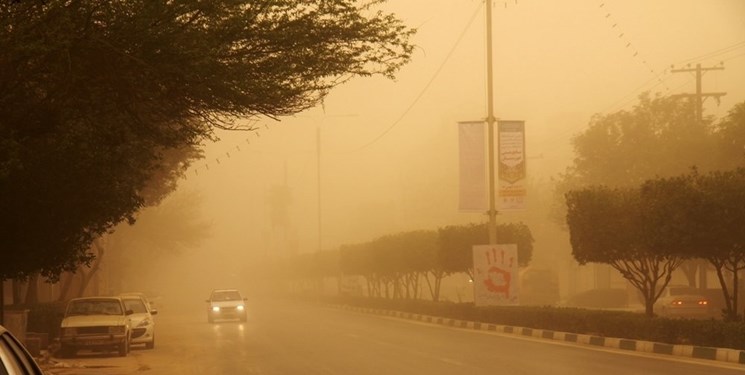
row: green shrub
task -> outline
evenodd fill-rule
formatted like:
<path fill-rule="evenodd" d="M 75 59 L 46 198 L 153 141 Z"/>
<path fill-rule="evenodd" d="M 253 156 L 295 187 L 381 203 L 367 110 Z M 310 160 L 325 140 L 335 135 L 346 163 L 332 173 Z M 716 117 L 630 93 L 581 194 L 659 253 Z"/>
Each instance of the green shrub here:
<path fill-rule="evenodd" d="M 27 332 L 48 333 L 50 339 L 58 337 L 62 316 L 64 312 L 65 304 L 64 302 L 52 302 L 48 303 L 41 303 L 32 305 L 24 306 L 24 308 L 29 310 L 28 316 L 27 327 Z"/>

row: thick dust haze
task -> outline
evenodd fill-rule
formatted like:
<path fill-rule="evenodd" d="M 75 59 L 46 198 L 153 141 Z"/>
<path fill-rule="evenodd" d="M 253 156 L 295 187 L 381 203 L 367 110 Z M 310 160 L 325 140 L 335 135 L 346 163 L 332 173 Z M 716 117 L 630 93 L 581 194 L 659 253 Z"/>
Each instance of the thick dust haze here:
<path fill-rule="evenodd" d="M 256 132 L 219 132 L 220 141 L 206 146 L 206 158 L 196 163 L 179 186 L 181 191 L 197 191 L 201 196 L 198 213 L 210 227 L 210 236 L 176 256 L 155 256 L 160 271 L 130 284 L 133 289 L 146 289 L 203 300 L 211 288 L 246 287 L 245 266 L 269 258 L 332 249 L 396 232 L 486 221 L 486 215 L 458 212 L 457 122 L 486 118 L 485 9 L 482 0 L 393 0 L 383 6 L 419 30 L 413 41 L 419 46 L 412 60 L 393 81 L 380 78 L 356 79 L 331 92 L 322 106 L 279 122 L 264 118 L 255 122 Z M 705 102 L 705 114 L 720 117 L 745 98 L 745 2 L 738 0 L 591 1 L 583 0 L 554 1 L 513 0 L 495 2 L 493 25 L 495 115 L 504 120 L 525 120 L 527 132 L 528 172 L 531 186 L 528 211 L 498 215 L 498 222 L 522 221 L 529 225 L 535 239 L 534 263 L 576 267 L 571 260 L 567 234 L 548 219 L 552 177 L 563 171 L 573 159 L 570 138 L 585 128 L 593 114 L 606 114 L 633 107 L 639 94 L 646 91 L 666 95 L 695 92 L 695 76 L 689 73 L 671 73 L 671 65 L 684 68 L 687 64 L 713 66 L 723 62 L 724 70 L 708 72 L 704 78 L 704 92 L 727 92 L 719 104 L 712 100 Z M 562 291 L 575 282 L 562 275 Z"/>

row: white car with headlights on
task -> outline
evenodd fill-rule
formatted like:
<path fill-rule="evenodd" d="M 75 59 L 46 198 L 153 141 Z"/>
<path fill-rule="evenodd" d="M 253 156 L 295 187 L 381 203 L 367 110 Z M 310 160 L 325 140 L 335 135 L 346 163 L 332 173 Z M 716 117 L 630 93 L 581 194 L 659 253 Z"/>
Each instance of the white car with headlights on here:
<path fill-rule="evenodd" d="M 157 310 L 153 309 L 149 303 L 142 296 L 136 295 L 128 294 L 126 295 L 120 295 L 126 309 L 133 311 L 130 316 L 131 324 L 131 344 L 144 344 L 146 349 L 153 349 L 155 345 L 155 322 L 153 315 L 157 315 Z"/>
<path fill-rule="evenodd" d="M 126 309 L 122 299 L 115 297 L 84 297 L 70 300 L 67 305 L 63 319 L 61 323 L 60 350 L 62 357 L 69 357 L 74 355 L 77 351 L 82 349 L 100 351 L 117 351 L 120 356 L 126 356 L 129 351 L 131 330 L 130 329 L 130 316 L 132 311 Z"/>
<path fill-rule="evenodd" d="M 217 289 L 212 291 L 210 298 L 206 301 L 209 305 L 207 313 L 208 315 L 208 322 L 213 323 L 217 320 L 232 319 L 237 319 L 243 322 L 247 321 L 247 315 L 245 303 L 247 299 L 242 297 L 239 291 L 235 289 Z"/>
<path fill-rule="evenodd" d="M 657 315 L 665 317 L 698 318 L 709 318 L 713 316 L 708 299 L 697 289 L 682 285 L 668 285 L 662 292 L 660 296 L 654 305 L 654 311 Z"/>

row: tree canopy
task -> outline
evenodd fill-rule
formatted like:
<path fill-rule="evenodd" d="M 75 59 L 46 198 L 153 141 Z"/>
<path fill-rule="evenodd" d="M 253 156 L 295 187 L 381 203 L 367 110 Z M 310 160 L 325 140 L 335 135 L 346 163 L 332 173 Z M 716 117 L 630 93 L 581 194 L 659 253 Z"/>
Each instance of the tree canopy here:
<path fill-rule="evenodd" d="M 489 244 L 488 229 L 487 224 L 471 224 L 467 225 L 447 226 L 439 229 L 440 252 L 439 256 L 442 267 L 448 272 L 466 272 L 472 278 L 473 260 L 473 245 Z M 497 244 L 516 244 L 518 252 L 518 265 L 523 266 L 528 265 L 532 257 L 534 239 L 528 226 L 522 223 L 502 223 L 497 226 Z"/>
<path fill-rule="evenodd" d="M 249 120 L 258 116 L 273 118 L 293 114 L 318 104 L 329 90 L 355 76 L 380 75 L 391 77 L 409 60 L 413 48 L 408 39 L 414 33 L 394 16 L 374 9 L 382 1 L 326 0 L 244 0 L 218 1 L 178 0 L 168 1 L 128 0 L 103 2 L 91 0 L 24 0 L 0 3 L 0 125 L 0 248 L 4 259 L 0 266 L 0 279 L 21 277 L 40 271 L 50 278 L 91 259 L 88 250 L 93 240 L 124 220 L 134 220 L 135 214 L 147 201 L 147 183 L 159 178 L 166 184 L 179 176 L 197 154 L 181 154 L 177 159 L 169 158 L 176 150 L 193 149 L 207 138 L 215 139 L 215 128 L 252 130 Z"/>
<path fill-rule="evenodd" d="M 611 187 L 638 187 L 646 180 L 659 177 L 669 177 L 687 174 L 693 166 L 700 171 L 723 170 L 745 165 L 745 103 L 741 103 L 732 108 L 728 116 L 718 121 L 709 115 L 701 123 L 695 119 L 693 103 L 685 99 L 644 94 L 639 97 L 639 103 L 631 109 L 594 116 L 585 130 L 573 138 L 575 158 L 570 166 L 556 180 L 555 194 L 556 200 L 552 216 L 560 225 L 565 223 L 566 208 L 564 198 L 568 191 L 586 187 L 603 185 Z"/>
<path fill-rule="evenodd" d="M 567 223 L 569 227 L 573 256 L 582 264 L 591 262 L 608 264 L 621 273 L 643 296 L 647 315 L 653 316 L 653 305 L 671 279 L 673 271 L 680 265 L 684 258 L 677 250 L 661 244 L 656 219 L 655 208 L 661 204 L 654 204 L 656 199 L 662 196 L 659 186 L 647 186 L 643 189 L 637 188 L 609 188 L 600 186 L 567 192 Z"/>
<path fill-rule="evenodd" d="M 641 292 L 647 305 L 647 312 L 651 314 L 652 305 L 669 281 L 672 273 L 684 259 L 694 258 L 705 259 L 714 267 L 721 286 L 725 303 L 724 316 L 732 320 L 738 319 L 738 302 L 740 282 L 739 272 L 745 269 L 745 235 L 742 230 L 742 224 L 745 220 L 745 167 L 729 171 L 717 171 L 701 174 L 695 170 L 687 174 L 675 177 L 651 179 L 636 188 L 619 188 L 595 187 L 570 191 L 567 195 L 568 212 L 567 217 L 574 257 L 581 263 L 594 262 L 610 264 Z"/>

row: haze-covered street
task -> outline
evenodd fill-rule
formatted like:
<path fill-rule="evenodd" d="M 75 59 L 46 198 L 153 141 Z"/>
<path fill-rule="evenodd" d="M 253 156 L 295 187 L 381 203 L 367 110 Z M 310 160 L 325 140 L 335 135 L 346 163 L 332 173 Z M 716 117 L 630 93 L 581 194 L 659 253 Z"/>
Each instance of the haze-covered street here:
<path fill-rule="evenodd" d="M 151 373 L 162 375 L 191 374 L 493 374 L 667 374 L 705 374 L 709 375 L 743 373 L 742 367 L 718 362 L 634 353 L 453 328 L 343 310 L 334 307 L 290 302 L 263 302 L 251 306 L 247 323 L 231 322 L 208 324 L 202 306 L 196 303 L 188 307 L 166 306 L 158 320 L 158 341 L 155 350 L 135 349 L 125 358 L 85 354 L 62 361 L 68 365 L 89 367 L 52 368 L 51 373 L 68 375 L 98 374 L 102 375 Z"/>
<path fill-rule="evenodd" d="M 718 375 L 745 371 L 745 0 L 577 0 L 555 1 L 428 0 L 13 0 L 0 2 L 0 375 L 39 375 L 71 375 L 256 375 L 625 374 Z"/>

